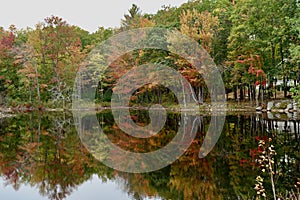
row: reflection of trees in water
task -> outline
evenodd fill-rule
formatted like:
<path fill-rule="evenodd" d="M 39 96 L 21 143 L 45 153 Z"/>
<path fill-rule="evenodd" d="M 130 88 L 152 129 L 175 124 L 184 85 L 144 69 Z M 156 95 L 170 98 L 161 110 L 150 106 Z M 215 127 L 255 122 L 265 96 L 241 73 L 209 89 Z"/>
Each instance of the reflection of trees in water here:
<path fill-rule="evenodd" d="M 273 143 L 275 147 L 277 154 L 275 161 L 276 164 L 274 169 L 275 173 L 275 180 L 277 188 L 277 193 L 286 194 L 286 190 L 284 188 L 278 187 L 278 185 L 283 185 L 288 186 L 291 188 L 297 183 L 296 178 L 300 178 L 300 148 L 299 144 L 300 138 L 300 121 L 293 119 L 289 119 L 281 120 L 279 119 L 271 120 L 266 117 L 260 120 L 265 126 L 267 131 L 272 135 Z"/>
<path fill-rule="evenodd" d="M 277 154 L 275 158 L 275 181 L 280 194 L 293 189 L 296 181 L 296 178 L 300 176 L 299 167 L 300 162 L 299 155 L 299 121 L 291 120 L 271 120 L 261 115 L 251 114 L 247 115 L 227 116 L 227 122 L 224 128 L 224 133 L 220 139 L 216 152 L 222 152 L 222 149 L 228 149 L 222 153 L 227 154 L 230 168 L 230 183 L 236 193 L 245 198 L 249 198 L 253 192 L 249 189 L 254 185 L 255 175 L 258 172 L 256 159 L 259 153 L 257 147 L 259 138 L 264 139 L 272 138 L 272 143 L 275 147 Z M 269 180 L 268 174 L 265 174 L 267 189 L 271 195 L 271 186 Z M 292 124 L 295 126 L 292 127 L 288 124 Z M 296 131 L 292 131 L 293 128 Z"/>
<path fill-rule="evenodd" d="M 260 115 L 248 114 L 227 116 L 222 135 L 214 149 L 205 159 L 199 159 L 198 155 L 211 118 L 203 116 L 188 116 L 190 121 L 198 120 L 197 125 L 201 124 L 201 128 L 197 130 L 196 138 L 189 149 L 174 164 L 155 172 L 139 174 L 120 173 L 109 168 L 94 159 L 87 151 L 81 143 L 74 126 L 72 126 L 73 120 L 69 114 L 41 114 L 32 113 L 5 120 L 0 125 L 0 162 L 1 176 L 6 180 L 6 184 L 12 185 L 16 190 L 23 184 L 28 183 L 34 187 L 38 187 L 42 196 L 47 196 L 51 199 L 63 199 L 75 190 L 80 185 L 91 178 L 93 174 L 97 174 L 104 182 L 108 179 L 116 179 L 126 193 L 135 199 L 142 199 L 147 196 L 158 197 L 165 199 L 212 199 L 237 198 L 246 199 L 253 198 L 256 193 L 253 189 L 258 171 L 256 160 L 257 156 L 257 138 L 271 137 L 277 153 L 276 160 L 276 172 L 275 179 L 278 192 L 290 190 L 299 174 L 299 121 L 291 121 L 270 120 Z M 170 113 L 161 134 L 157 134 L 150 142 L 145 140 L 133 140 L 137 143 L 134 147 L 124 146 L 125 148 L 139 152 L 149 151 L 160 148 L 172 140 L 180 124 L 181 114 Z M 97 114 L 99 121 L 109 138 L 117 144 L 122 145 L 122 141 L 134 141 L 122 133 L 114 123 L 113 118 L 109 112 Z M 140 124 L 150 123 L 146 112 L 132 112 L 135 121 Z M 266 189 L 270 191 L 270 186 L 267 182 Z M 187 125 L 192 126 L 193 122 Z"/>
<path fill-rule="evenodd" d="M 93 173 L 97 171 L 102 171 L 107 168 L 98 167 L 99 163 L 93 159 L 81 144 L 74 127 L 70 125 L 73 121 L 69 114 L 68 116 L 59 114 L 47 115 L 32 114 L 22 116 L 12 119 L 8 119 L 4 127 L 1 127 L 0 136 L 0 163 L 1 173 L 7 184 L 13 185 L 16 190 L 23 184 L 28 183 L 33 187 L 39 188 L 41 196 L 48 196 L 49 199 L 62 199 L 71 194 L 77 186 L 90 179 Z M 106 170 L 103 177 L 109 176 L 109 170 Z M 103 174 L 99 172 L 99 176 Z"/>
<path fill-rule="evenodd" d="M 198 159 L 198 152 L 210 119 L 209 117 L 205 117 L 201 120 L 204 125 L 204 129 L 198 130 L 196 139 L 186 153 L 177 161 L 167 168 L 159 171 L 140 175 L 128 174 L 120 175 L 126 179 L 126 188 L 129 193 L 135 196 L 135 199 L 140 199 L 144 196 L 159 196 L 165 199 L 222 199 L 227 198 L 238 199 L 252 199 L 256 196 L 253 188 L 255 184 L 255 179 L 259 171 L 258 165 L 256 161 L 258 155 L 257 148 L 257 137 L 264 138 L 272 138 L 277 152 L 276 171 L 275 179 L 279 193 L 283 193 L 292 189 L 297 177 L 299 177 L 299 140 L 288 135 L 295 135 L 289 131 L 288 126 L 285 132 L 278 132 L 274 129 L 270 130 L 272 126 L 276 127 L 276 121 L 264 120 L 261 116 L 254 114 L 248 115 L 238 115 L 228 116 L 224 128 L 223 133 L 218 143 L 213 152 L 207 157 L 203 159 Z M 268 178 L 269 174 L 266 174 L 265 182 L 268 193 L 271 194 L 271 186 Z M 292 158 L 293 162 L 282 161 L 281 156 L 285 154 Z"/>

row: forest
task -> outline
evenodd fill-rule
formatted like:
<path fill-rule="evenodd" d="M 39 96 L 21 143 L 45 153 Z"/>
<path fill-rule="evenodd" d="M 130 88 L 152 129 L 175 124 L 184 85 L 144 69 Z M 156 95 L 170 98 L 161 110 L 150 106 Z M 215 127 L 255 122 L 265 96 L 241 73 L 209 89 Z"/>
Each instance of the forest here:
<path fill-rule="evenodd" d="M 115 28 L 103 27 L 100 23 L 97 31 L 90 32 L 68 22 L 61 16 L 50 15 L 44 19 L 37 19 L 36 26 L 21 29 L 13 25 L 6 27 L 0 27 L 0 185 L 0 195 L 5 198 L 5 192 L 9 198 L 18 193 L 23 198 L 21 189 L 33 188 L 38 195 L 49 199 L 77 199 L 73 196 L 77 191 L 90 192 L 81 186 L 94 180 L 96 190 L 91 185 L 92 193 L 98 194 L 100 186 L 113 181 L 130 199 L 246 199 L 283 199 L 300 199 L 300 160 L 299 143 L 300 135 L 299 106 L 297 112 L 280 108 L 284 104 L 290 105 L 290 99 L 294 99 L 300 106 L 300 0 L 187 0 L 180 7 L 164 6 L 154 14 L 145 13 L 138 5 L 133 4 L 120 20 L 120 26 Z M 221 117 L 213 112 L 209 103 L 212 99 L 211 92 L 204 78 L 210 71 L 199 70 L 181 56 L 172 53 L 173 43 L 181 39 L 173 35 L 163 36 L 154 33 L 150 42 L 168 44 L 165 49 L 137 49 L 120 56 L 109 65 L 104 75 L 96 79 L 95 92 L 91 94 L 96 105 L 96 111 L 73 109 L 77 73 L 91 65 L 97 66 L 102 58 L 95 54 L 97 61 L 93 63 L 93 53 L 98 46 L 112 37 L 126 31 L 149 27 L 176 31 L 190 38 L 202 47 L 213 60 L 221 75 L 225 88 L 224 96 L 232 107 L 227 107 L 225 120 L 217 144 L 205 158 L 200 158 L 200 151 L 206 138 L 215 139 L 207 136 L 211 126 L 218 126 L 225 112 L 219 112 Z M 130 99 L 130 119 L 138 126 L 147 127 L 153 118 L 148 105 L 155 104 L 173 108 L 166 112 L 165 126 L 156 134 L 149 138 L 139 138 L 129 134 L 117 124 L 125 113 L 118 112 L 120 117 L 116 118 L 113 111 L 127 109 L 111 107 L 113 94 L 119 80 L 127 73 L 148 63 L 167 66 L 185 78 L 194 92 L 192 101 L 200 112 L 193 110 L 176 110 L 179 99 L 172 90 L 155 82 L 146 84 L 135 90 Z M 106 165 L 103 161 L 111 159 L 106 142 L 100 135 L 93 135 L 95 128 L 92 123 L 95 118 L 110 142 L 125 150 L 124 154 L 113 151 L 115 157 L 123 162 L 119 166 L 133 164 L 132 160 L 123 159 L 125 154 L 133 152 L 137 153 L 135 160 L 139 161 L 141 168 L 147 165 L 149 161 L 143 159 L 142 154 L 156 151 L 171 143 L 182 125 L 185 137 L 195 134 L 189 148 L 175 161 L 169 165 L 156 171 L 144 173 L 127 173 Z M 255 109 L 271 102 L 283 112 L 251 112 L 241 109 L 243 104 Z M 146 69 L 130 76 L 145 77 Z M 118 47 L 116 43 L 114 55 L 118 55 Z M 86 141 L 90 141 L 93 149 L 89 149 Z M 85 141 L 82 132 L 90 137 Z M 7 191 L 12 187 L 15 191 Z M 130 39 L 135 40 L 136 34 Z M 113 191 L 107 190 L 113 195 Z"/>
<path fill-rule="evenodd" d="M 39 22 L 33 28 L 19 29 L 13 25 L 9 27 L 0 29 L 0 105 L 10 107 L 24 106 L 38 108 L 45 107 L 66 108 L 70 107 L 72 99 L 74 80 L 79 69 L 93 48 L 113 35 L 126 30 L 147 27 L 156 27 L 177 30 L 198 42 L 209 54 L 213 59 L 222 75 L 225 86 L 227 97 L 237 101 L 251 101 L 258 100 L 262 103 L 271 98 L 284 98 L 293 97 L 299 100 L 300 62 L 300 2 L 296 0 L 201 0 L 194 0 L 183 4 L 179 7 L 164 6 L 154 14 L 143 13 L 137 4 L 132 6 L 120 21 L 120 28 L 103 28 L 99 23 L 99 29 L 95 32 L 91 33 L 75 25 L 71 25 L 59 16 L 50 16 Z M 192 68 L 190 64 L 166 51 L 142 49 L 128 54 L 119 59 L 109 67 L 113 68 L 120 67 L 125 74 L 129 67 L 136 66 L 145 63 L 164 63 L 181 73 L 190 83 L 196 92 L 200 104 L 209 99 L 209 94 L 202 77 L 202 73 Z M 160 103 L 173 102 L 174 98 L 170 91 L 159 85 L 147 85 L 138 90 L 133 99 L 134 103 Z M 104 77 L 96 97 L 102 103 L 109 102 L 112 89 L 120 75 L 112 73 Z"/>

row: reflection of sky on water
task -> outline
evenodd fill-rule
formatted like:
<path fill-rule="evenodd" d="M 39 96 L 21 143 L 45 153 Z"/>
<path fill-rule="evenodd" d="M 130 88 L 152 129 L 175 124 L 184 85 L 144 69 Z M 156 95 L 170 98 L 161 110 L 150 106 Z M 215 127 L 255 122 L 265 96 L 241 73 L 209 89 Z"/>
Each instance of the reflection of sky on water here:
<path fill-rule="evenodd" d="M 92 179 L 88 181 L 83 184 L 67 198 L 65 199 L 68 200 L 81 200 L 85 199 L 92 200 L 96 199 L 99 200 L 127 200 L 134 199 L 130 196 L 125 192 L 123 192 L 121 184 L 117 182 L 121 182 L 119 181 L 112 181 L 108 180 L 105 184 L 99 179 L 97 175 L 94 175 Z M 153 198 L 144 198 L 144 200 L 157 200 L 159 199 Z"/>
<path fill-rule="evenodd" d="M 108 180 L 106 183 L 102 183 L 102 182 L 97 176 L 93 176 L 92 180 L 87 181 L 84 183 L 71 193 L 72 194 L 65 199 L 68 200 L 80 200 L 87 199 L 92 200 L 96 199 L 107 200 L 113 199 L 120 200 L 127 200 L 131 199 L 127 194 L 123 192 L 119 185 L 116 182 Z M 36 200 L 47 200 L 47 197 L 42 197 L 39 193 L 38 189 L 32 187 L 28 184 L 26 185 L 22 184 L 17 192 L 11 185 L 4 187 L 5 181 L 1 176 L 0 178 L 0 199 L 11 200 L 29 199 Z"/>
<path fill-rule="evenodd" d="M 108 180 L 108 181 L 104 183 L 95 175 L 94 175 L 92 179 L 88 181 L 87 181 L 80 186 L 79 186 L 77 190 L 73 191 L 71 195 L 66 198 L 66 200 L 73 200 L 94 199 L 100 200 L 104 199 L 108 199 L 106 200 L 112 199 L 129 200 L 130 198 L 128 195 L 121 190 L 119 185 L 116 182 Z"/>
<path fill-rule="evenodd" d="M 10 184 L 6 186 L 5 185 L 6 180 L 3 180 L 3 177 L 0 177 L 0 197 L 1 199 L 10 200 L 14 200 L 27 199 L 27 198 L 39 200 L 42 199 L 48 199 L 45 197 L 41 197 L 38 192 L 38 189 L 34 188 L 32 188 L 29 184 L 25 185 L 22 184 L 17 192 Z"/>

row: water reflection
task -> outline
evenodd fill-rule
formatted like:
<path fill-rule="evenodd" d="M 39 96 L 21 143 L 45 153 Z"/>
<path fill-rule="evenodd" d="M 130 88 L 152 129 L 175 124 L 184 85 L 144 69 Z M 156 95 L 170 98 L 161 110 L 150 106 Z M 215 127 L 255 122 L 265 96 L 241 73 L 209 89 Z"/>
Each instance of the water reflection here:
<path fill-rule="evenodd" d="M 284 193 L 293 189 L 297 179 L 300 175 L 299 130 L 300 126 L 298 119 L 285 117 L 271 119 L 266 115 L 250 114 L 237 114 L 227 116 L 223 132 L 217 144 L 211 153 L 203 159 L 199 159 L 198 154 L 211 118 L 207 116 L 194 116 L 190 113 L 189 117 L 198 120 L 200 125 L 196 132 L 196 139 L 192 141 L 190 148 L 174 163 L 158 171 L 141 174 L 122 173 L 107 167 L 93 157 L 83 145 L 73 125 L 74 121 L 70 113 L 29 113 L 6 119 L 0 119 L 0 153 L 1 197 L 8 199 L 14 198 L 18 192 L 31 199 L 80 199 L 76 194 L 86 195 L 99 194 L 90 198 L 111 199 L 117 194 L 121 194 L 118 199 L 206 199 L 253 199 L 255 195 L 254 187 L 256 176 L 261 172 L 256 161 L 259 154 L 257 138 L 271 138 L 277 154 L 276 159 L 275 177 L 277 193 Z M 168 113 L 166 124 L 160 133 L 149 139 L 137 139 L 124 134 L 115 124 L 110 111 L 97 113 L 98 120 L 109 139 L 123 149 L 139 152 L 148 152 L 163 147 L 171 141 L 175 134 L 181 121 L 181 113 Z M 143 111 L 131 111 L 132 119 L 138 124 L 145 125 L 150 121 L 147 113 Z M 268 174 L 264 174 L 267 193 L 271 195 L 271 188 Z M 22 193 L 22 188 L 33 188 L 30 193 Z M 99 191 L 110 191 L 107 198 Z M 110 185 L 110 189 L 106 188 L 105 184 Z M 7 190 L 7 186 L 15 190 Z"/>
<path fill-rule="evenodd" d="M 66 200 L 71 200 L 94 199 L 110 199 L 125 200 L 129 200 L 133 198 L 127 194 L 120 186 L 120 181 L 114 181 L 108 180 L 107 182 L 103 182 L 97 175 L 93 175 L 91 179 L 85 182 L 81 185 L 76 188 L 70 195 L 71 196 L 66 197 Z M 5 187 L 0 187 L 1 199 L 18 200 L 23 199 L 35 199 L 44 200 L 48 199 L 47 196 L 42 197 L 39 193 L 38 188 L 32 187 L 28 184 L 24 184 L 16 191 L 10 184 Z M 0 184 L 1 186 L 5 185 L 4 179 L 0 178 Z"/>

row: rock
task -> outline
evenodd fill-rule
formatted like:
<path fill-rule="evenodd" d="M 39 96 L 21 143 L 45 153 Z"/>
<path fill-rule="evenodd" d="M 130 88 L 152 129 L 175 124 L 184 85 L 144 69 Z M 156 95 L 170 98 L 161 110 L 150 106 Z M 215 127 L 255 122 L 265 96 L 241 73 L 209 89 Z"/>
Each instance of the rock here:
<path fill-rule="evenodd" d="M 262 107 L 260 106 L 256 108 L 256 111 L 261 111 L 262 109 Z"/>
<path fill-rule="evenodd" d="M 286 107 L 285 112 L 288 112 L 293 109 L 293 105 L 292 104 L 288 104 Z"/>
<path fill-rule="evenodd" d="M 293 112 L 293 118 L 291 119 L 295 120 L 298 120 L 298 113 L 297 112 Z"/>
<path fill-rule="evenodd" d="M 269 101 L 271 102 L 268 102 L 267 107 L 267 111 L 271 111 L 272 107 L 274 106 L 274 102 L 273 101 Z"/>
<path fill-rule="evenodd" d="M 278 120 L 279 119 L 281 118 L 281 115 L 278 113 L 276 113 L 275 116 Z"/>
<path fill-rule="evenodd" d="M 275 105 L 275 108 L 280 108 L 281 103 L 280 102 L 276 102 L 278 103 L 275 103 L 274 107 Z"/>
<path fill-rule="evenodd" d="M 279 109 L 278 112 L 281 113 L 285 113 L 285 110 L 281 109 Z"/>
<path fill-rule="evenodd" d="M 272 112 L 269 112 L 267 113 L 268 119 L 274 119 L 274 114 L 273 116 Z"/>
<path fill-rule="evenodd" d="M 293 110 L 296 111 L 297 111 L 298 107 L 298 103 L 295 101 L 293 101 Z"/>

